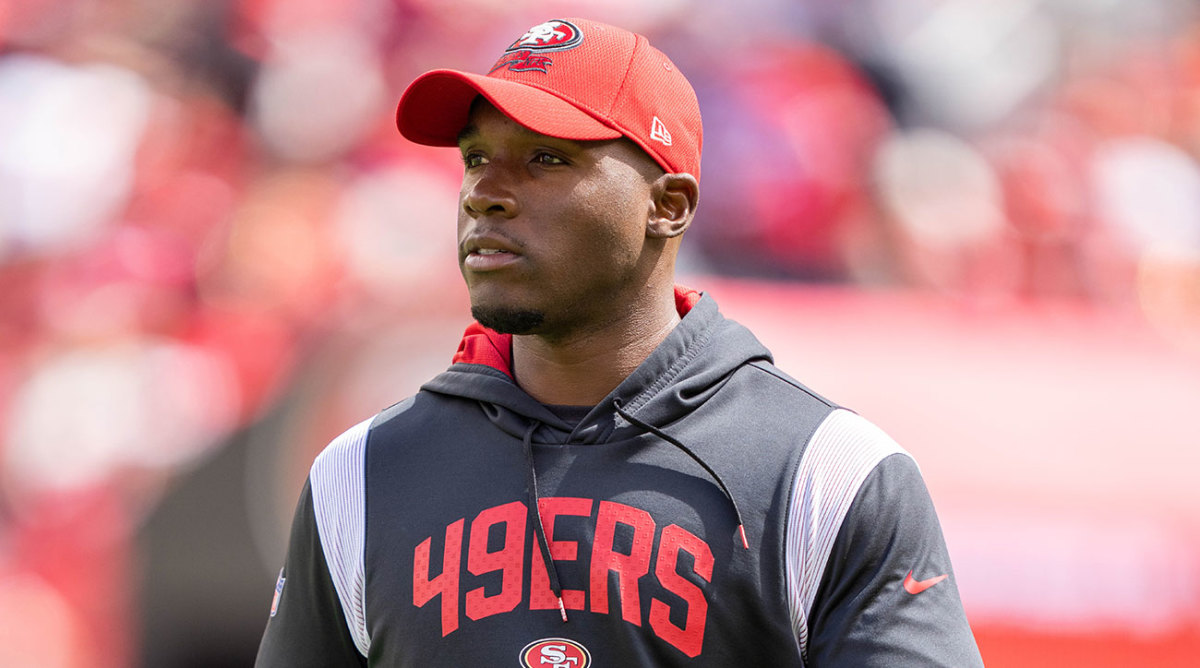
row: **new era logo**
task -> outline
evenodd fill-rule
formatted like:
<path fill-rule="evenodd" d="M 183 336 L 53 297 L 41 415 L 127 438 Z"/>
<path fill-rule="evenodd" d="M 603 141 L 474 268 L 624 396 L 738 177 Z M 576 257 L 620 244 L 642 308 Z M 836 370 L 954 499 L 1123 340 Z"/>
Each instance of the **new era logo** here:
<path fill-rule="evenodd" d="M 671 146 L 672 142 L 672 136 L 663 123 L 657 116 L 653 116 L 650 138 L 659 142 L 666 146 Z"/>

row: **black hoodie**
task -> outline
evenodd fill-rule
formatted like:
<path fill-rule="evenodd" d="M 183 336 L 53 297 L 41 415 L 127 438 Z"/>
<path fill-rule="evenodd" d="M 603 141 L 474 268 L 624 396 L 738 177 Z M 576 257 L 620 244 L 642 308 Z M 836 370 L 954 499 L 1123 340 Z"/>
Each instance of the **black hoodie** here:
<path fill-rule="evenodd" d="M 508 666 L 581 668 L 589 666 L 981 665 L 954 586 L 938 523 L 912 459 L 869 424 L 811 392 L 773 366 L 770 354 L 747 329 L 721 316 L 713 299 L 680 289 L 676 298 L 683 320 L 638 368 L 575 425 L 528 395 L 510 377 L 510 339 L 473 324 L 450 368 L 423 386 L 418 394 L 346 432 L 317 459 L 303 494 L 257 665 Z"/>

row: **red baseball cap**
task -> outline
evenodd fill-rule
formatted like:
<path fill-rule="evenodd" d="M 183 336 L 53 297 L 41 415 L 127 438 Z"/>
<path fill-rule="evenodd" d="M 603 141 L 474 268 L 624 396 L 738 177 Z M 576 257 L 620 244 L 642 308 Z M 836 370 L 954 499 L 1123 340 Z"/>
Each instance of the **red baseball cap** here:
<path fill-rule="evenodd" d="M 397 125 L 402 135 L 416 143 L 434 146 L 456 146 L 459 132 L 466 126 L 472 102 L 479 94 L 519 124 L 541 134 L 573 140 L 603 140 L 625 136 L 641 147 L 668 173 L 689 173 L 699 179 L 703 127 L 694 89 L 665 54 L 650 45 L 646 37 L 602 23 L 576 18 L 548 21 L 532 28 L 509 46 L 486 75 L 444 69 L 427 72 L 413 81 L 402 95 L 397 110 Z"/>

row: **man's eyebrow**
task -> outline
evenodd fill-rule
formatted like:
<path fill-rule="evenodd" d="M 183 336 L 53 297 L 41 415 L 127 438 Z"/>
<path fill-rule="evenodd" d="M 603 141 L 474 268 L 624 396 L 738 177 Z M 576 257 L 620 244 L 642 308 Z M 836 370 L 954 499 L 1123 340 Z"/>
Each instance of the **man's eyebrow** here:
<path fill-rule="evenodd" d="M 457 134 L 457 144 L 462 145 L 464 142 L 479 136 L 479 128 L 473 124 L 468 124 Z"/>

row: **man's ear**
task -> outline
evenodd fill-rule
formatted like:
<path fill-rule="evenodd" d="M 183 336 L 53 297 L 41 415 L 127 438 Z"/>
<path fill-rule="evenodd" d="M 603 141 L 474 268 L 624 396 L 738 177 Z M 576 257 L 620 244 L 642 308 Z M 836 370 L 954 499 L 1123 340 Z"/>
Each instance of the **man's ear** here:
<path fill-rule="evenodd" d="M 651 193 L 652 197 L 647 225 L 647 236 L 654 238 L 670 238 L 679 236 L 687 229 L 691 222 L 698 204 L 699 190 L 698 181 L 690 173 L 669 173 L 660 175 L 651 185 Z"/>

